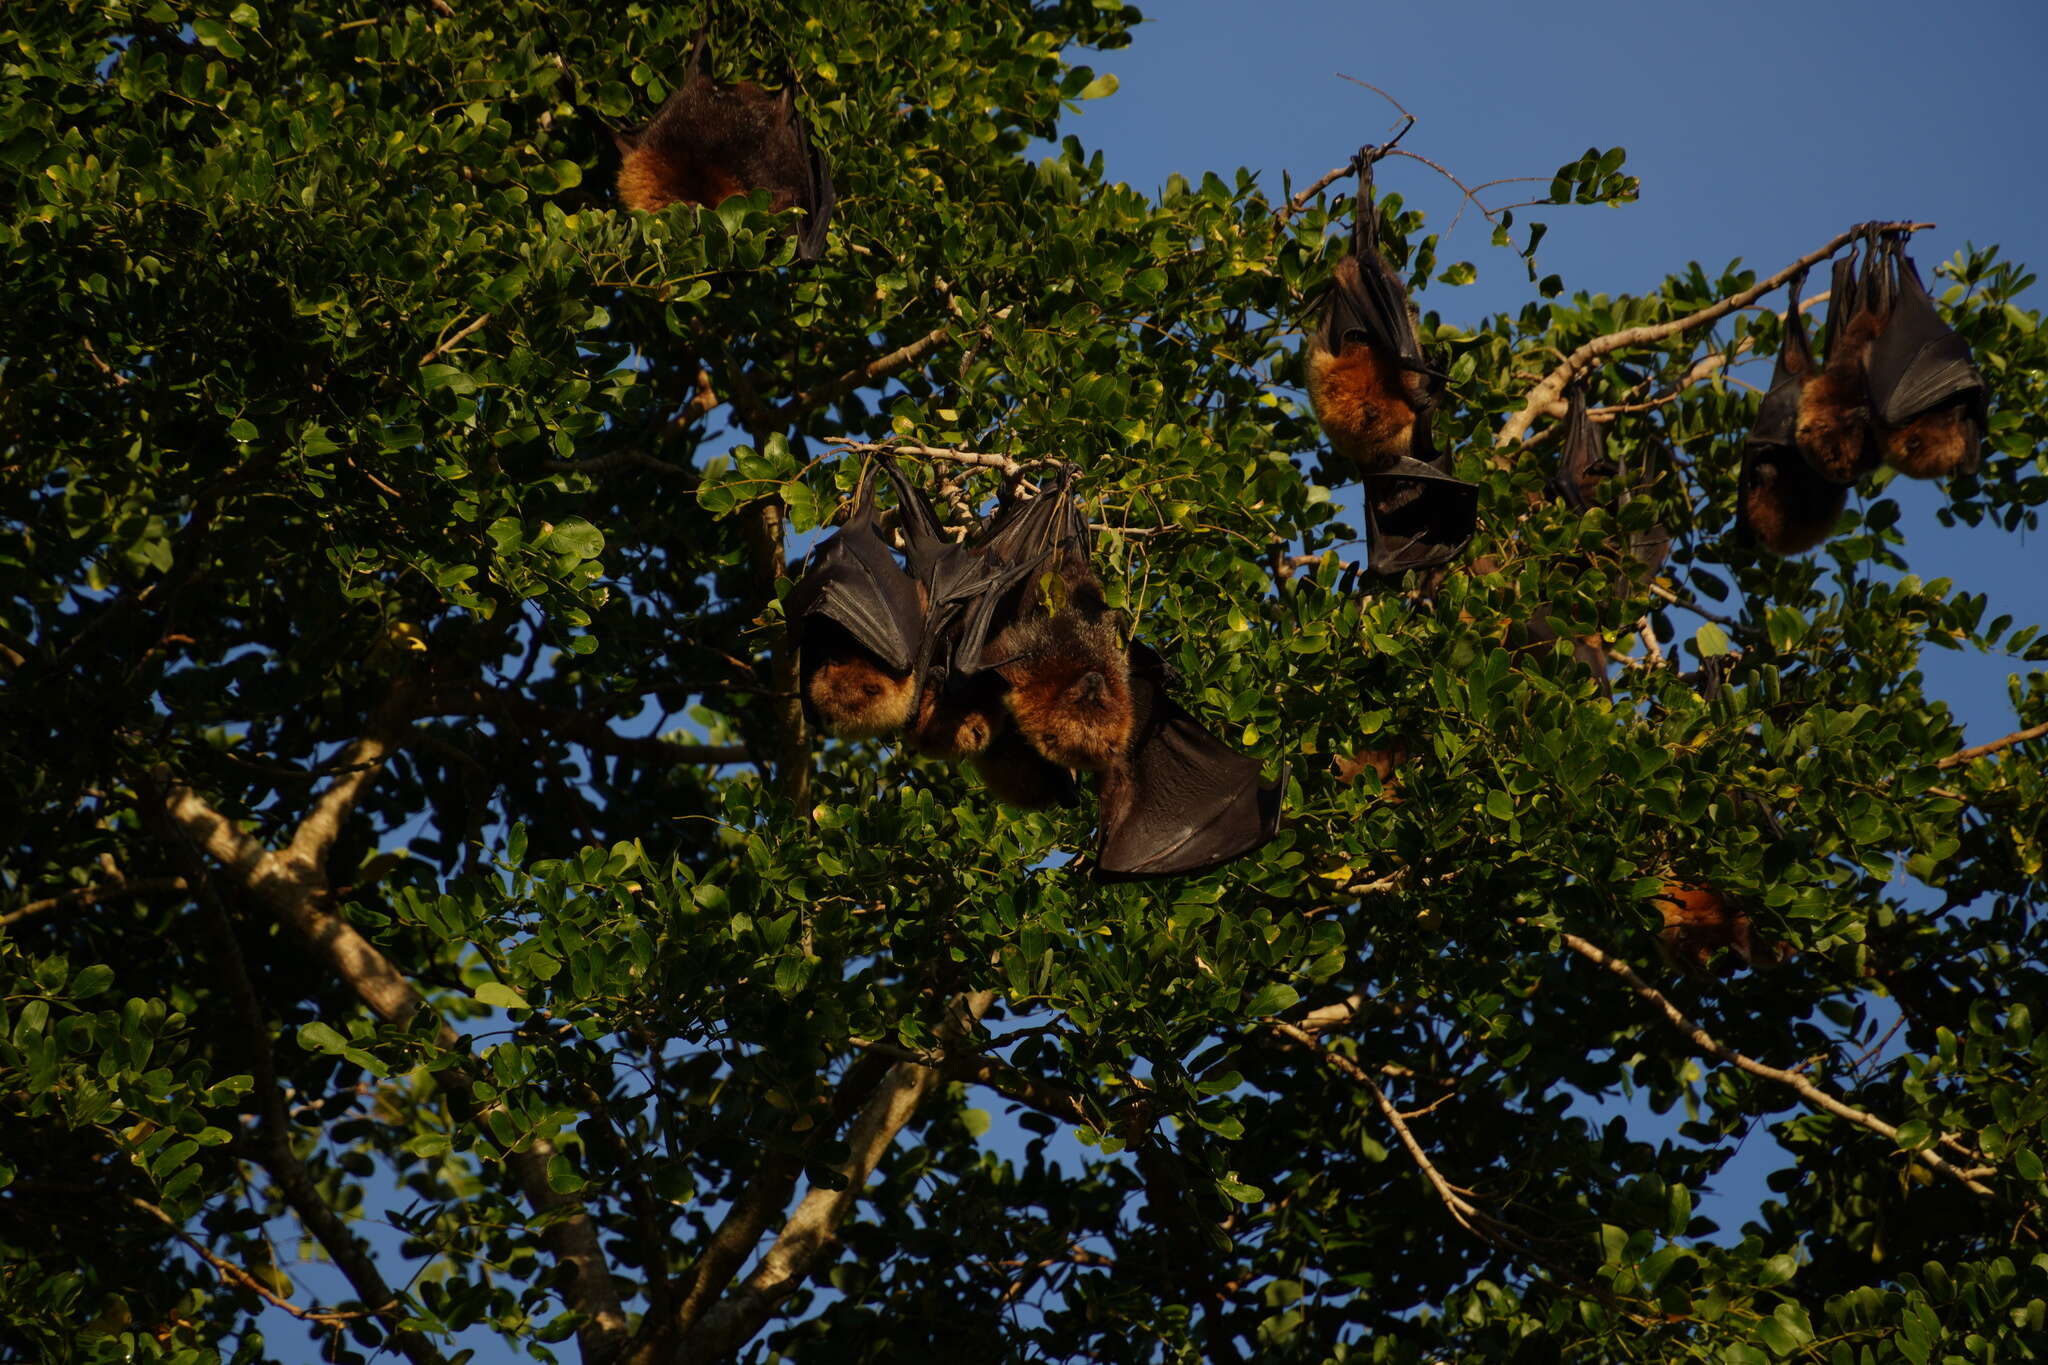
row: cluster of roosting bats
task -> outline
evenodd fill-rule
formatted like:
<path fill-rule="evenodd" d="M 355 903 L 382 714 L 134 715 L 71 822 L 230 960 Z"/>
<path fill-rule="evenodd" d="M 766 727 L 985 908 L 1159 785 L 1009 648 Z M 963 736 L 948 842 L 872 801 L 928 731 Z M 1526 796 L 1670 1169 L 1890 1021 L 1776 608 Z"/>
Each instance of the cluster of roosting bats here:
<path fill-rule="evenodd" d="M 784 606 L 798 654 L 804 710 L 816 728 L 847 739 L 899 735 L 918 753 L 948 759 L 970 758 L 997 799 L 1030 808 L 1074 803 L 1076 771 L 1095 774 L 1099 801 L 1095 875 L 1120 879 L 1203 871 L 1256 849 L 1275 833 L 1283 783 L 1262 783 L 1259 763 L 1226 747 L 1171 698 L 1172 674 L 1105 599 L 1067 467 L 1033 497 L 1013 497 L 962 541 L 946 537 L 925 498 L 885 455 L 864 470 L 843 526 L 815 549 Z M 1801 274 L 1794 276 L 1774 378 L 1744 449 L 1737 508 L 1741 531 L 1773 553 L 1796 554 L 1825 540 L 1845 506 L 1849 488 L 1883 462 L 1912 477 L 1937 478 L 1974 469 L 1986 423 L 1988 390 L 1963 341 L 1940 318 L 1896 232 L 1864 231 L 1861 279 L 1853 249 L 1834 264 L 1824 356 L 1814 360 L 1799 309 Z M 1425 356 L 1405 282 L 1380 252 L 1371 167 L 1385 149 L 1365 148 L 1356 156 L 1353 243 L 1335 268 L 1303 355 L 1309 400 L 1332 448 L 1364 481 L 1370 572 L 1436 569 L 1461 553 L 1476 531 L 1478 487 L 1456 478 L 1430 427 L 1447 378 Z M 712 207 L 731 194 L 767 190 L 772 210 L 804 209 L 796 256 L 820 260 L 835 195 L 827 165 L 795 106 L 793 73 L 778 92 L 713 78 L 709 42 L 699 33 L 683 81 L 644 128 L 619 132 L 621 201 L 646 212 L 680 202 Z M 1568 392 L 1556 490 L 1575 508 L 1588 507 L 1612 481 L 1627 485 L 1576 383 Z M 1748 920 L 1704 887 L 1670 884 L 1666 942 L 1684 961 L 1725 946 L 1750 959 Z M 880 534 L 874 498 L 877 465 L 895 487 L 903 559 Z M 1669 552 L 1662 528 L 1632 538 L 1629 554 L 1653 573 Z M 1555 637 L 1541 609 L 1522 629 L 1531 643 Z M 1580 641 L 1583 654 L 1606 687 L 1605 650 Z"/>

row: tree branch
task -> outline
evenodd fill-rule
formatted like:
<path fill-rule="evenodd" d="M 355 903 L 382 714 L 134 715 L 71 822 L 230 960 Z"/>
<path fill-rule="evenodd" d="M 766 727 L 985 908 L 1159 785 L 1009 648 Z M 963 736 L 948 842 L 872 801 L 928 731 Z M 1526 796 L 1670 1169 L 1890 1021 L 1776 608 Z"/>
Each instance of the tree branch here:
<path fill-rule="evenodd" d="M 382 1315 L 397 1307 L 394 1299 L 378 1307 L 354 1310 L 323 1310 L 303 1308 L 271 1290 L 244 1268 L 218 1256 L 189 1234 L 162 1208 L 146 1200 L 130 1197 L 131 1205 L 162 1222 L 175 1237 L 215 1270 L 224 1283 L 252 1292 L 270 1304 L 302 1320 L 336 1331 L 357 1318 Z"/>
<path fill-rule="evenodd" d="M 410 1029 L 428 1005 L 406 976 L 328 904 L 326 879 L 320 864 L 285 851 L 268 853 L 187 787 L 173 786 L 161 801 L 172 821 L 229 869 L 321 958 L 367 1007 L 388 1023 Z M 555 1216 L 541 1233 L 544 1246 L 573 1270 L 562 1290 L 566 1303 L 587 1319 L 577 1332 L 586 1360 L 609 1359 L 626 1337 L 627 1321 L 601 1245 L 597 1225 L 578 1200 L 553 1190 L 546 1169 L 557 1148 L 546 1138 L 534 1136 L 525 1150 L 506 1152 L 505 1161 L 536 1217 Z M 454 1104 L 472 1118 L 485 1107 L 475 1100 L 473 1080 L 461 1066 L 448 1066 L 436 1076 Z M 462 1042 L 446 1022 L 435 1019 L 436 1044 L 447 1051 L 459 1051 Z M 338 787 L 362 775 L 353 771 L 333 784 Z M 358 782 L 347 799 L 351 803 L 363 788 Z"/>
<path fill-rule="evenodd" d="M 1823 246 L 1749 288 L 1722 299 L 1681 318 L 1629 328 L 1592 339 L 1577 348 L 1530 390 L 1520 411 L 1509 417 L 1495 437 L 1496 448 L 1507 448 L 1519 441 L 1535 418 L 1560 399 L 1566 387 L 1600 357 L 1628 347 L 1645 345 L 1709 325 L 1784 285 L 1792 276 L 1830 257 L 1866 230 L 1913 232 L 1935 226 L 1931 223 L 1894 222 L 1860 225 L 1836 236 Z"/>
<path fill-rule="evenodd" d="M 2048 734 L 2048 722 L 2015 732 L 1985 744 L 1961 750 L 1938 761 L 1936 767 L 1942 770 L 1947 770 Z M 0 923 L 7 922 L 0 918 Z"/>
<path fill-rule="evenodd" d="M 25 903 L 10 911 L 0 914 L 0 926 L 6 926 L 57 909 L 74 909 L 104 901 L 129 896 L 138 896 L 186 891 L 189 884 L 184 877 L 172 877 L 125 879 L 75 889 L 53 896 Z"/>
<path fill-rule="evenodd" d="M 883 381 L 913 366 L 949 337 L 951 330 L 950 325 L 942 325 L 909 343 L 845 372 L 836 378 L 793 396 L 776 410 L 781 424 L 792 424 L 806 413 L 822 408 L 861 387 Z"/>
<path fill-rule="evenodd" d="M 901 441 L 867 442 L 845 437 L 825 437 L 826 442 L 842 447 L 845 454 L 912 454 L 932 461 L 1000 470 L 1006 478 L 1014 479 L 1030 468 L 1047 466 L 1058 462 L 1045 459 L 1018 461 L 1004 455 L 930 446 Z"/>
<path fill-rule="evenodd" d="M 485 312 L 444 340 L 440 341 L 420 358 L 418 365 L 423 367 L 449 351 L 456 345 L 488 324 L 492 316 L 490 312 Z"/>
<path fill-rule="evenodd" d="M 1400 1141 L 1441 1202 L 1460 1226 L 1489 1243 L 1506 1247 L 1514 1244 L 1505 1234 L 1515 1231 L 1512 1226 L 1476 1207 L 1459 1188 L 1450 1184 L 1433 1164 L 1399 1112 L 1369 1073 L 1348 1057 L 1323 1047 L 1314 1036 L 1288 1021 L 1274 1020 L 1267 1025 L 1272 1031 L 1310 1049 L 1324 1063 L 1365 1088 L 1376 1107 L 1394 1129 Z"/>
<path fill-rule="evenodd" d="M 1681 1012 L 1659 991 L 1645 983 L 1628 964 L 1572 933 L 1557 931 L 1565 944 L 1587 960 L 1619 977 L 1640 997 L 1657 1010 L 1700 1051 L 1713 1058 L 1793 1090 L 1812 1107 L 1872 1131 L 1905 1150 L 1896 1127 L 1825 1092 L 1800 1073 L 1767 1066 L 1723 1045 Z M 1931 1150 L 1912 1150 L 1909 1155 L 1937 1171 L 1956 1179 L 1974 1193 L 1989 1197 L 1995 1193 L 1975 1177 L 1988 1172 L 1957 1168 Z"/>
<path fill-rule="evenodd" d="M 691 1341 L 691 1358 L 714 1359 L 729 1353 L 755 1335 L 783 1297 L 805 1276 L 852 1211 L 880 1159 L 929 1094 L 944 1082 L 939 1068 L 906 1062 L 894 1064 L 855 1120 L 845 1139 L 851 1154 L 838 1168 L 845 1184 L 840 1190 L 813 1188 L 790 1215 L 780 1233 L 739 1289 L 705 1315 Z M 994 991 L 979 991 L 957 998 L 937 1031 L 941 1048 L 966 1035 L 994 1001 Z"/>

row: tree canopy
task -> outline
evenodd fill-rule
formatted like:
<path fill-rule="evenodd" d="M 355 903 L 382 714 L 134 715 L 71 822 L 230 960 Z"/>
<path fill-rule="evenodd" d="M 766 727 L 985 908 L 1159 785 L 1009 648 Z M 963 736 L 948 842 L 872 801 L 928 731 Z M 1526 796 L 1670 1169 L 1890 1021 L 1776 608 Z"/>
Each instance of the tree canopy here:
<path fill-rule="evenodd" d="M 1366 576 L 1300 385 L 1303 319 L 1350 235 L 1349 181 L 1279 186 L 1239 170 L 1139 193 L 1059 127 L 1063 112 L 1116 88 L 1078 58 L 1129 43 L 1140 13 L 1110 0 L 715 5 L 23 0 L 0 16 L 0 827 L 0 1347 L 23 1361 L 436 1360 L 1245 1360 L 2034 1360 L 2048 1354 L 2044 876 L 2048 680 L 2014 673 L 2018 735 L 1974 751 L 1918 666 L 1926 647 L 2038 664 L 2048 643 L 1911 547 L 1886 473 L 1814 555 L 1772 558 L 1733 534 L 1739 452 L 1782 329 L 1779 298 L 1714 312 L 1775 272 L 1684 264 L 1646 297 L 1591 295 L 1546 274 L 1529 209 L 1491 210 L 1493 251 L 1457 262 L 1397 192 L 1415 160 L 1380 165 L 1382 240 L 1417 295 L 1422 340 L 1449 379 L 1436 437 L 1482 494 L 1478 539 L 1439 581 Z M 971 510 L 1047 458 L 1075 464 L 1105 586 L 1214 732 L 1288 776 L 1283 830 L 1255 855 L 1201 876 L 1099 886 L 1068 863 L 1090 845 L 1092 810 L 1006 810 L 961 766 L 806 734 L 779 603 L 863 468 L 844 443 L 895 442 L 908 475 Z M 795 80 L 840 192 L 823 262 L 808 267 L 764 194 L 634 215 L 613 200 L 611 131 L 652 112 L 708 22 L 723 79 Z M 2048 491 L 2048 350 L 2021 266 L 1973 248 L 1929 282 L 1995 392 L 1983 468 L 1943 484 L 1944 515 L 1991 537 L 2035 529 Z M 1576 375 L 1650 495 L 1583 512 L 1550 497 L 1564 381 Z M 1768 1131 L 1786 1155 L 1755 1217 L 1722 1227 L 1695 1208 L 1740 1145 Z M 1707 888 L 1761 951 L 1663 933 L 1672 888 Z M 1548 205 L 1628 201 L 1622 154 L 1597 149 L 1559 169 Z M 1481 269 L 1527 273 L 1530 300 L 1514 316 L 1461 317 L 1455 289 Z M 1661 521 L 1675 540 L 1654 578 L 1616 548 Z M 1570 649 L 1591 635 L 1614 660 L 1611 701 Z M 1535 645 L 1518 626 L 1540 602 L 1569 638 Z"/>

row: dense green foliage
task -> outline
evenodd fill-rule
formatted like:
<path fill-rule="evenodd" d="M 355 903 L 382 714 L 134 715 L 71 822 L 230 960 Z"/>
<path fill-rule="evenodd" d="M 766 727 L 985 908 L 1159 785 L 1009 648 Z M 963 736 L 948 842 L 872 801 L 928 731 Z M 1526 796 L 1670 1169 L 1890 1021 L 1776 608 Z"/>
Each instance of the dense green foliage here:
<path fill-rule="evenodd" d="M 636 217 L 611 205 L 609 129 L 654 107 L 699 22 L 692 7 L 21 0 L 0 13 L 0 820 L 0 1350 L 26 1361 L 365 1359 L 386 1335 L 406 1357 L 871 1360 L 2029 1360 L 2047 1357 L 2048 1039 L 2042 742 L 1948 766 L 1960 729 L 1917 670 L 1924 646 L 2040 660 L 2042 642 L 1912 555 L 1886 487 L 1817 555 L 1773 561 L 1731 538 L 1733 481 L 1754 392 L 1685 378 L 1703 356 L 1774 352 L 1768 312 L 1636 350 L 1593 377 L 1596 403 L 1679 395 L 1610 427 L 1613 448 L 1663 469 L 1655 498 L 1581 516 L 1544 497 L 1554 428 L 1500 453 L 1491 437 L 1561 352 L 1621 327 L 1679 317 L 1757 278 L 1691 267 L 1646 299 L 1565 295 L 1515 224 L 1480 265 L 1440 261 L 1419 214 L 1382 202 L 1452 383 L 1439 433 L 1485 490 L 1479 544 L 1433 596 L 1344 575 L 1363 552 L 1335 509 L 1298 387 L 1298 320 L 1347 234 L 1344 181 L 1294 214 L 1246 173 L 1135 193 L 1072 139 L 1027 156 L 1071 102 L 1114 90 L 1074 58 L 1125 44 L 1137 12 L 1105 0 L 715 6 L 726 75 L 795 72 L 842 193 L 825 263 L 793 270 L 787 224 L 743 202 Z M 1109 585 L 1218 734 L 1290 771 L 1287 828 L 1260 855 L 1203 877 L 1105 889 L 1047 860 L 1087 848 L 1089 812 L 1006 813 L 965 772 L 871 744 L 813 746 L 796 725 L 778 606 L 798 553 L 858 475 L 822 438 L 887 437 L 1079 463 Z M 1997 392 L 1985 469 L 1946 488 L 1950 515 L 2006 535 L 2048 501 L 2048 338 L 2014 300 L 2032 277 L 1982 252 L 1935 283 Z M 1690 976 L 1658 961 L 1656 890 L 1673 877 L 1742 897 L 1789 960 L 1767 970 Z M 1701 1049 L 1564 933 L 1614 953 L 1720 1042 L 1897 1127 L 1887 1138 Z M 1744 1138 L 1768 1127 L 1789 1157 L 1753 1223 L 1717 1228 L 1693 1207 Z M 1606 704 L 1566 648 L 1508 651 L 1509 621 L 1538 601 L 1635 654 Z M 1534 302 L 1468 328 L 1437 314 L 1476 269 L 1525 270 Z M 1721 626 L 1653 597 L 1612 545 L 1659 517 L 1679 533 L 1664 582 Z M 1557 202 L 1627 199 L 1615 152 L 1565 168 Z M 1624 1097 L 1671 1120 L 1656 1143 L 1571 1108 Z M 1339 778 L 1331 758 L 1399 739 L 1413 755 L 1391 778 Z M 2013 683 L 2021 726 L 2048 721 L 2039 668 Z M 1729 685 L 1711 702 L 1679 675 L 1724 655 Z M 993 473 L 936 465 L 969 498 L 994 497 Z M 1646 612 L 1665 663 L 1628 633 Z"/>

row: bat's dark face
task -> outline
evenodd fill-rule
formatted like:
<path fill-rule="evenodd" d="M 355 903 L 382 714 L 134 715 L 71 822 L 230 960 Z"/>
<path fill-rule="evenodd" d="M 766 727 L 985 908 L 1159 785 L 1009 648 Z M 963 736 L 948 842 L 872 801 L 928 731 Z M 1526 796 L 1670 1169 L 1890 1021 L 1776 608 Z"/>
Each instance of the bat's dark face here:
<path fill-rule="evenodd" d="M 913 745 L 923 754 L 945 759 L 956 759 L 985 752 L 1007 723 L 1000 699 L 984 688 L 953 693 L 927 688 L 919 705 L 919 715 L 913 734 Z"/>
<path fill-rule="evenodd" d="M 1884 432 L 1881 443 L 1884 461 L 1912 478 L 1934 479 L 1975 471 L 1983 433 L 1975 415 L 1974 395 L 1965 395 L 1897 429 Z"/>
<path fill-rule="evenodd" d="M 807 647 L 805 654 L 804 697 L 818 725 L 829 733 L 842 738 L 876 738 L 900 731 L 908 721 L 915 688 L 910 675 L 894 673 L 858 645 L 846 640 L 827 651 Z"/>
<path fill-rule="evenodd" d="M 1048 760 L 1063 767 L 1099 772 L 1120 761 L 1130 748 L 1134 723 L 1127 653 L 1111 621 L 1085 620 L 1070 612 L 1017 627 L 1016 661 L 1000 670 L 1010 686 L 1006 699 L 1019 732 Z"/>

